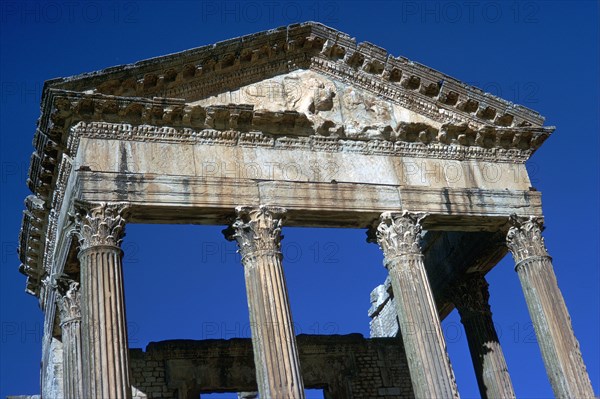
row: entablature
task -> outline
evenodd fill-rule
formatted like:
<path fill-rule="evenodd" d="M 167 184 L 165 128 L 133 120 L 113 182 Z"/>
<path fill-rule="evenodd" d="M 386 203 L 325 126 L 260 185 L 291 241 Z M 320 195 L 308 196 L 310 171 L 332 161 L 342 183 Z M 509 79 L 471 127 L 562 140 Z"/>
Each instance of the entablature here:
<path fill-rule="evenodd" d="M 403 57 L 393 57 L 384 50 L 367 42 L 358 44 L 350 36 L 314 22 L 307 22 L 243 37 L 175 54 L 83 75 L 45 82 L 41 112 L 33 142 L 34 147 L 27 184 L 33 194 L 27 200 L 19 241 L 20 270 L 29 277 L 27 292 L 39 295 L 39 286 L 51 262 L 58 230 L 64 226 L 65 196 L 69 181 L 76 175 L 84 180 L 86 170 L 95 172 L 77 158 L 80 139 L 199 146 L 230 147 L 249 155 L 254 147 L 267 150 L 327 154 L 348 158 L 353 156 L 451 161 L 464 165 L 492 163 L 524 169 L 523 164 L 552 133 L 554 127 L 543 127 L 544 118 L 534 111 L 505 101 Z M 352 135 L 337 126 L 334 130 L 318 123 L 306 113 L 288 109 L 263 109 L 249 103 L 206 105 L 208 97 L 283 75 L 308 71 L 355 88 L 415 115 L 415 119 L 400 120 Z M 527 187 L 518 187 L 508 193 L 508 207 L 490 216 L 503 218 L 509 207 L 539 215 L 539 194 Z M 440 211 L 452 217 L 463 213 L 453 214 L 473 197 L 490 195 L 504 198 L 506 193 L 487 188 L 470 192 L 473 187 L 466 187 L 456 209 Z M 403 202 L 395 202 L 394 206 L 406 206 L 414 196 L 412 188 L 376 183 L 374 195 L 388 195 L 389 190 L 404 194 Z M 330 190 L 324 184 L 338 183 L 333 177 L 330 182 L 260 182 L 261 190 L 271 186 L 286 189 L 286 185 L 313 184 L 309 190 Z M 424 198 L 455 206 L 447 197 L 454 188 L 443 189 L 435 187 Z M 482 207 L 470 216 L 484 217 L 487 211 Z M 361 181 L 360 190 L 369 190 L 367 182 Z M 358 183 L 353 181 L 339 181 L 341 185 Z M 123 175 L 106 183 L 123 180 Z M 140 182 L 149 177 L 141 174 Z M 376 205 L 375 210 L 388 208 Z"/>

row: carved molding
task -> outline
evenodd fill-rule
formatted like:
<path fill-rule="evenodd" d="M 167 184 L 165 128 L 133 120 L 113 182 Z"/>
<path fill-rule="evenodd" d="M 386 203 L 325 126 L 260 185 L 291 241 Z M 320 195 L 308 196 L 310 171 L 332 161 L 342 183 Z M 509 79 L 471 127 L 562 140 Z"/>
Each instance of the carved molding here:
<path fill-rule="evenodd" d="M 57 286 L 58 295 L 57 296 L 57 303 L 60 314 L 61 325 L 63 325 L 73 321 L 81 321 L 81 310 L 80 287 L 79 283 L 72 280 L 59 280 Z"/>
<path fill-rule="evenodd" d="M 319 127 L 303 113 L 295 111 L 257 111 L 250 105 L 241 104 L 224 106 L 218 105 L 207 106 L 189 105 L 175 100 L 119 99 L 110 96 L 57 91 L 54 95 L 54 105 L 51 117 L 53 126 L 37 131 L 34 142 L 36 150 L 32 157 L 32 164 L 51 172 L 56 167 L 56 159 L 51 156 L 63 148 L 72 157 L 75 138 L 68 129 L 80 122 L 87 122 L 100 138 L 111 138 L 119 131 L 132 134 L 147 141 L 156 141 L 151 132 L 160 129 L 165 136 L 175 138 L 180 135 L 184 139 L 194 132 L 209 132 L 198 139 L 228 143 L 230 133 L 243 134 L 261 133 L 267 135 L 294 137 L 316 136 L 323 138 L 344 139 L 360 143 L 378 140 L 427 146 L 434 144 L 497 150 L 515 150 L 508 154 L 511 160 L 526 160 L 552 132 L 554 128 L 534 127 L 509 127 L 470 123 L 456 119 L 440 120 L 443 125 L 439 128 L 423 123 L 400 123 L 374 139 L 345 137 L 343 129 L 333 136 L 322 136 Z M 37 187 L 44 182 L 32 173 L 30 186 Z M 115 124 L 122 124 L 120 128 L 114 129 Z"/>
<path fill-rule="evenodd" d="M 91 203 L 75 202 L 76 213 L 75 216 L 76 228 L 75 233 L 79 240 L 81 251 L 97 246 L 107 246 L 120 247 L 120 244 L 125 234 L 125 226 L 126 222 L 125 215 L 128 205 L 124 203 Z"/>
<path fill-rule="evenodd" d="M 508 248 L 512 254 L 516 264 L 515 269 L 525 260 L 532 257 L 549 257 L 542 235 L 543 225 L 543 218 L 539 217 L 533 217 L 525 218 L 512 215 L 509 221 L 511 225 L 508 232 L 506 242 Z"/>
<path fill-rule="evenodd" d="M 344 151 L 370 154 L 424 157 L 460 160 L 469 159 L 524 163 L 555 129 L 542 127 L 544 118 L 534 111 L 505 101 L 403 57 L 393 57 L 383 49 L 369 43 L 358 43 L 348 35 L 317 23 L 307 22 L 251 35 L 204 47 L 93 73 L 47 82 L 42 98 L 42 113 L 37 126 L 27 183 L 43 209 L 32 213 L 29 205 L 23 219 L 19 242 L 20 271 L 28 277 L 27 292 L 40 295 L 41 280 L 53 268 L 59 209 L 62 205 L 65 187 L 72 170 L 72 162 L 81 134 L 74 126 L 83 122 L 97 138 L 123 138 L 128 134 L 133 135 L 127 139 L 151 141 L 190 140 L 201 143 L 222 145 L 265 146 L 277 148 L 308 148 L 315 151 Z M 318 126 L 313 126 L 304 114 L 296 112 L 258 112 L 248 105 L 201 107 L 185 103 L 219 93 L 224 88 L 240 87 L 300 69 L 310 69 L 345 82 L 425 116 L 441 124 L 440 128 L 411 124 L 393 127 L 392 135 L 369 140 L 348 138 L 343 135 L 322 136 Z M 131 128 L 114 127 L 118 123 Z"/>
<path fill-rule="evenodd" d="M 301 69 L 311 68 L 333 75 L 339 75 L 346 80 L 394 99 L 416 100 L 431 107 L 443 107 L 471 119 L 488 120 L 503 126 L 522 124 L 541 125 L 544 119 L 536 112 L 494 96 L 479 89 L 465 84 L 451 77 L 402 57 L 394 57 L 384 49 L 367 42 L 359 43 L 346 34 L 313 21 L 253 34 L 219 43 L 145 61 L 132 65 L 116 67 L 90 74 L 52 81 L 48 87 L 84 92 L 89 91 L 117 96 L 142 97 L 200 98 L 212 95 L 223 87 L 237 86 L 275 75 Z"/>
<path fill-rule="evenodd" d="M 282 224 L 286 211 L 284 208 L 273 206 L 262 205 L 258 207 L 241 206 L 236 208 L 237 217 L 231 227 L 223 231 L 225 237 L 229 240 L 236 240 L 245 266 L 251 266 L 252 262 L 245 263 L 245 260 L 256 255 L 266 253 L 281 256 L 281 230 Z"/>
<path fill-rule="evenodd" d="M 474 160 L 504 162 L 525 162 L 533 151 L 532 149 L 521 149 L 512 146 L 518 142 L 524 134 L 517 131 L 477 132 L 464 127 L 462 131 L 454 126 L 445 126 L 438 136 L 415 136 L 414 141 L 376 139 L 368 140 L 353 140 L 342 137 L 331 137 L 315 135 L 301 136 L 270 134 L 258 131 L 246 132 L 234 130 L 198 129 L 145 126 L 134 126 L 126 124 L 95 122 L 80 122 L 72 128 L 71 139 L 66 150 L 68 154 L 76 154 L 80 138 L 129 140 L 134 141 L 216 145 L 248 147 L 264 147 L 278 149 L 298 149 L 329 152 L 349 152 L 370 155 L 400 156 L 456 160 Z M 472 140 L 473 144 L 484 135 L 489 136 L 494 143 L 504 142 L 505 148 L 499 147 L 490 148 L 460 144 L 461 140 Z M 414 123 L 414 127 L 404 126 L 400 129 L 430 129 Z M 428 142 L 421 142 L 419 137 Z M 438 138 L 445 141 L 438 142 Z"/>
<path fill-rule="evenodd" d="M 377 226 L 373 226 L 367 233 L 368 237 L 367 242 L 377 242 L 384 253 L 386 261 L 386 266 L 392 260 L 397 257 L 405 255 L 421 255 L 420 241 L 422 228 L 420 222 L 427 215 L 411 213 L 407 211 L 400 212 L 385 212 L 381 215 Z"/>

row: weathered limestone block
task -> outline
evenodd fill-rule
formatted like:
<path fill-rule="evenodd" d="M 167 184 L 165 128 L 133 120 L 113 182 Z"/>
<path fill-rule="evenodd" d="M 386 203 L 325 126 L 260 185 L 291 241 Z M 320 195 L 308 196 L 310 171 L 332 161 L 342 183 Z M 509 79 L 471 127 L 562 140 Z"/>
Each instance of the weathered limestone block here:
<path fill-rule="evenodd" d="M 77 162 L 95 172 L 127 173 L 205 178 L 225 178 L 242 181 L 257 179 L 280 181 L 315 182 L 329 183 L 333 179 L 343 182 L 390 185 L 403 185 L 418 188 L 443 189 L 473 189 L 502 190 L 506 189 L 528 191 L 531 184 L 523 164 L 498 163 L 496 159 L 476 155 L 466 159 L 453 159 L 451 151 L 440 146 L 439 153 L 427 154 L 408 149 L 404 153 L 391 142 L 372 144 L 319 136 L 297 137 L 256 133 L 252 137 L 247 133 L 214 132 L 212 136 L 200 141 L 201 132 L 171 129 L 172 138 L 164 138 L 164 128 L 133 127 L 122 124 L 89 123 L 81 122 L 74 132 L 80 136 L 77 158 Z M 133 134 L 139 135 L 139 141 L 126 141 Z M 434 152 L 435 146 L 429 146 L 426 150 Z"/>
<path fill-rule="evenodd" d="M 63 397 L 64 393 L 63 382 L 63 344 L 59 339 L 52 337 L 50 342 L 48 359 L 46 368 L 45 377 L 42 381 L 42 385 L 41 389 L 44 394 L 44 397 L 54 397 L 58 398 Z"/>
<path fill-rule="evenodd" d="M 399 332 L 397 311 L 392 291 L 389 275 L 383 284 L 376 287 L 371 293 L 371 307 L 368 313 L 370 319 L 370 337 L 396 337 Z"/>
<path fill-rule="evenodd" d="M 131 349 L 132 383 L 150 399 L 175 399 L 201 396 L 203 392 L 242 392 L 251 394 L 256 392 L 257 385 L 252 344 L 251 339 L 232 339 L 228 340 L 177 340 L 157 342 L 148 345 L 145 352 L 139 349 Z M 297 340 L 304 384 L 307 389 L 322 388 L 326 399 L 399 399 L 409 399 L 414 397 L 402 343 L 396 338 L 385 338 L 365 339 L 360 334 L 340 335 L 308 335 L 300 334 Z"/>

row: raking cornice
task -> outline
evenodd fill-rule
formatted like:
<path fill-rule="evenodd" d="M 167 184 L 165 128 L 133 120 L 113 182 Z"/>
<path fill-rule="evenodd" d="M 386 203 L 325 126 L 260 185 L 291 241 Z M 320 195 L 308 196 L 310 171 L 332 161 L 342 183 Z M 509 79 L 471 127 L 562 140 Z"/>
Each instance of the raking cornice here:
<path fill-rule="evenodd" d="M 43 90 L 41 114 L 35 134 L 28 183 L 33 195 L 27 198 L 19 242 L 20 270 L 28 277 L 27 292 L 39 296 L 42 279 L 49 271 L 57 233 L 57 216 L 63 200 L 65 186 L 73 165 L 70 161 L 75 155 L 79 138 L 83 133 L 92 136 L 103 126 L 109 134 L 103 138 L 123 138 L 125 130 L 129 139 L 154 141 L 187 140 L 229 145 L 301 147 L 315 151 L 343 151 L 396 156 L 417 156 L 461 160 L 478 159 L 523 163 L 555 129 L 543 126 L 544 118 L 532 110 L 503 100 L 434 70 L 404 58 L 391 56 L 385 50 L 366 42 L 357 44 L 350 36 L 318 23 L 308 22 L 249 35 L 178 53 L 81 75 L 47 81 Z M 189 104 L 212 95 L 300 69 L 309 69 L 357 87 L 439 123 L 441 129 L 417 122 L 398 125 L 390 136 L 368 140 L 325 136 L 301 113 L 293 111 L 272 112 L 255 110 L 251 105 L 205 106 Z"/>

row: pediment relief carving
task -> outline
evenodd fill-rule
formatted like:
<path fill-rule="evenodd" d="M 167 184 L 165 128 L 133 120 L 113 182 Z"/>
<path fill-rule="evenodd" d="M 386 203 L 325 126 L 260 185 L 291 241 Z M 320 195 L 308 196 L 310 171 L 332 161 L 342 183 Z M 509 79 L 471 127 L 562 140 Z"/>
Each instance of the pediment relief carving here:
<path fill-rule="evenodd" d="M 222 93 L 224 88 L 233 90 L 298 70 L 310 70 L 338 78 L 368 90 L 379 96 L 424 110 L 439 108 L 451 113 L 459 114 L 464 119 L 501 126 L 542 126 L 544 118 L 534 111 L 498 98 L 425 66 L 401 57 L 394 57 L 385 50 L 368 42 L 358 43 L 348 35 L 318 23 L 309 22 L 258 33 L 162 57 L 158 57 L 133 64 L 114 67 L 101 71 L 48 82 L 48 88 L 52 88 L 125 97 L 146 97 L 180 98 L 189 103 Z"/>
<path fill-rule="evenodd" d="M 27 201 L 19 243 L 21 272 L 28 276 L 27 291 L 40 296 L 41 282 L 51 266 L 58 222 L 58 214 L 80 136 L 129 140 L 174 141 L 326 151 L 356 152 L 376 155 L 439 158 L 459 160 L 472 159 L 519 163 L 525 162 L 552 132 L 553 127 L 543 127 L 544 118 L 534 111 L 505 101 L 403 57 L 395 57 L 371 43 L 358 43 L 348 35 L 317 23 L 308 22 L 250 35 L 195 49 L 87 74 L 46 82 L 42 98 L 42 111 L 34 137 L 34 148 L 27 184 L 34 195 Z"/>
<path fill-rule="evenodd" d="M 243 103 L 252 105 L 254 110 L 264 113 L 295 112 L 304 116 L 314 132 L 320 135 L 362 140 L 377 139 L 396 139 L 401 125 L 418 123 L 439 128 L 441 124 L 398 105 L 387 99 L 376 96 L 364 90 L 309 70 L 299 70 L 193 102 L 189 105 L 214 106 L 221 106 L 233 103 Z"/>

